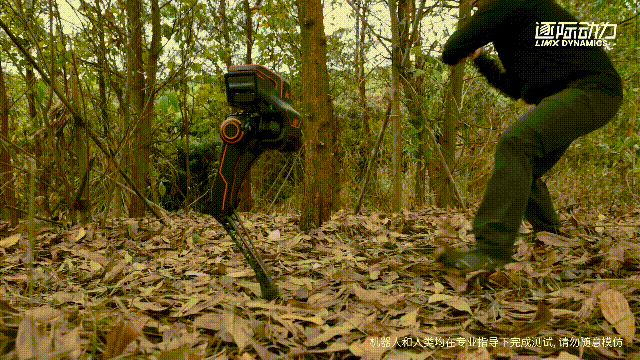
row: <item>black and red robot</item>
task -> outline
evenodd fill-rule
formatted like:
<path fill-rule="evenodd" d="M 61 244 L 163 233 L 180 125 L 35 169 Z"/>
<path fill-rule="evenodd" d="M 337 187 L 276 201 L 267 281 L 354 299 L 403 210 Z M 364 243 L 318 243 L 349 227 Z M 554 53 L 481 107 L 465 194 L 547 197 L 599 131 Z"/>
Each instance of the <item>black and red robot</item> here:
<path fill-rule="evenodd" d="M 266 150 L 275 150 L 290 152 L 298 150 L 301 146 L 301 116 L 293 107 L 290 101 L 291 95 L 290 86 L 281 76 L 261 65 L 239 65 L 231 67 L 225 76 L 226 94 L 229 105 L 241 111 L 229 116 L 221 123 L 220 134 L 223 144 L 219 166 L 216 172 L 211 191 L 212 207 L 206 211 L 223 225 L 256 274 L 264 299 L 271 300 L 278 296 L 278 290 L 260 255 L 256 252 L 249 234 L 244 228 L 235 211 L 238 204 L 238 192 L 245 176 L 258 156 Z"/>

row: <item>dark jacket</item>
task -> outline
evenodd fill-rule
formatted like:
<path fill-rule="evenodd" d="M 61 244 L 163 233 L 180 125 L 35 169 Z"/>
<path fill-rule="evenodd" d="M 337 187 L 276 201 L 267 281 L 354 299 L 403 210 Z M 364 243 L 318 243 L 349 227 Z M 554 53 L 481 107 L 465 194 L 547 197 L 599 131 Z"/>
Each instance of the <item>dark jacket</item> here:
<path fill-rule="evenodd" d="M 558 46 L 540 46 L 540 40 L 536 38 L 536 27 L 545 22 L 579 22 L 576 18 L 552 0 L 488 0 L 475 13 L 466 24 L 452 34 L 444 46 L 442 60 L 449 65 L 455 64 L 483 45 L 492 42 L 501 62 L 502 66 L 486 55 L 479 56 L 473 63 L 492 85 L 511 97 L 517 99 L 521 98 L 528 103 L 536 104 L 543 98 L 554 94 L 567 87 L 580 87 L 589 83 L 604 89 L 614 95 L 622 95 L 621 79 L 606 53 L 601 46 L 589 46 L 563 45 L 559 42 Z"/>

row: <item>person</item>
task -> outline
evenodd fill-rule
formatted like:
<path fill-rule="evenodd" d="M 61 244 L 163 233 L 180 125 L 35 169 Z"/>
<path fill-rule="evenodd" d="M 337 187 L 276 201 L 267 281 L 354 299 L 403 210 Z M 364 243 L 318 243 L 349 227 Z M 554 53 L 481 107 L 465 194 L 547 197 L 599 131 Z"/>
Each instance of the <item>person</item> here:
<path fill-rule="evenodd" d="M 536 106 L 509 126 L 501 136 L 496 148 L 494 167 L 483 199 L 476 213 L 473 224 L 475 247 L 465 252 L 456 252 L 448 248 L 436 259 L 446 265 L 465 271 L 483 269 L 494 270 L 511 262 L 521 223 L 525 218 L 532 226 L 534 231 L 558 232 L 562 225 L 554 208 L 548 189 L 541 178 L 558 160 L 574 140 L 603 126 L 615 116 L 622 101 L 622 84 L 621 79 L 603 48 L 597 32 L 585 40 L 588 29 L 576 29 L 584 25 L 566 10 L 552 0 L 476 0 L 471 4 L 478 8 L 468 22 L 453 33 L 443 47 L 442 62 L 453 66 L 467 56 L 471 57 L 475 66 L 491 85 L 510 97 Z M 500 61 L 493 60 L 482 48 L 491 41 Z"/>

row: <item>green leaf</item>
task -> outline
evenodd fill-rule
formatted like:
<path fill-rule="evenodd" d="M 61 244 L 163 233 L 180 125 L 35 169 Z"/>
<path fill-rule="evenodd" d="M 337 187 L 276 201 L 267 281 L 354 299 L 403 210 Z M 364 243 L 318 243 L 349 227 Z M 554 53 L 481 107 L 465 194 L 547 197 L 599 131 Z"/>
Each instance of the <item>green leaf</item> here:
<path fill-rule="evenodd" d="M 163 34 L 166 39 L 170 39 L 172 37 L 174 30 L 172 27 L 166 24 L 163 24 L 162 26 L 162 30 Z"/>

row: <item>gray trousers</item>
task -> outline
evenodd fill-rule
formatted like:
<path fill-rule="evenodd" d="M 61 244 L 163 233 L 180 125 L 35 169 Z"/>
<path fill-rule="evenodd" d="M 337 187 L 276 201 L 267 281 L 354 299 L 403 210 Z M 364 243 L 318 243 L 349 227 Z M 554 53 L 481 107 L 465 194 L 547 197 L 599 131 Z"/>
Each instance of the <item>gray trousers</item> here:
<path fill-rule="evenodd" d="M 617 113 L 623 97 L 609 94 L 596 84 L 584 84 L 577 88 L 567 88 L 551 96 L 545 98 L 533 109 L 518 119 L 503 133 L 496 149 L 494 169 L 481 204 L 474 219 L 473 229 L 476 240 L 476 250 L 499 259 L 510 260 L 514 250 L 513 246 L 519 234 L 520 225 L 525 217 L 537 231 L 553 231 L 558 229 L 561 225 L 546 186 L 540 177 L 553 167 L 572 142 L 577 138 L 604 126 Z"/>

